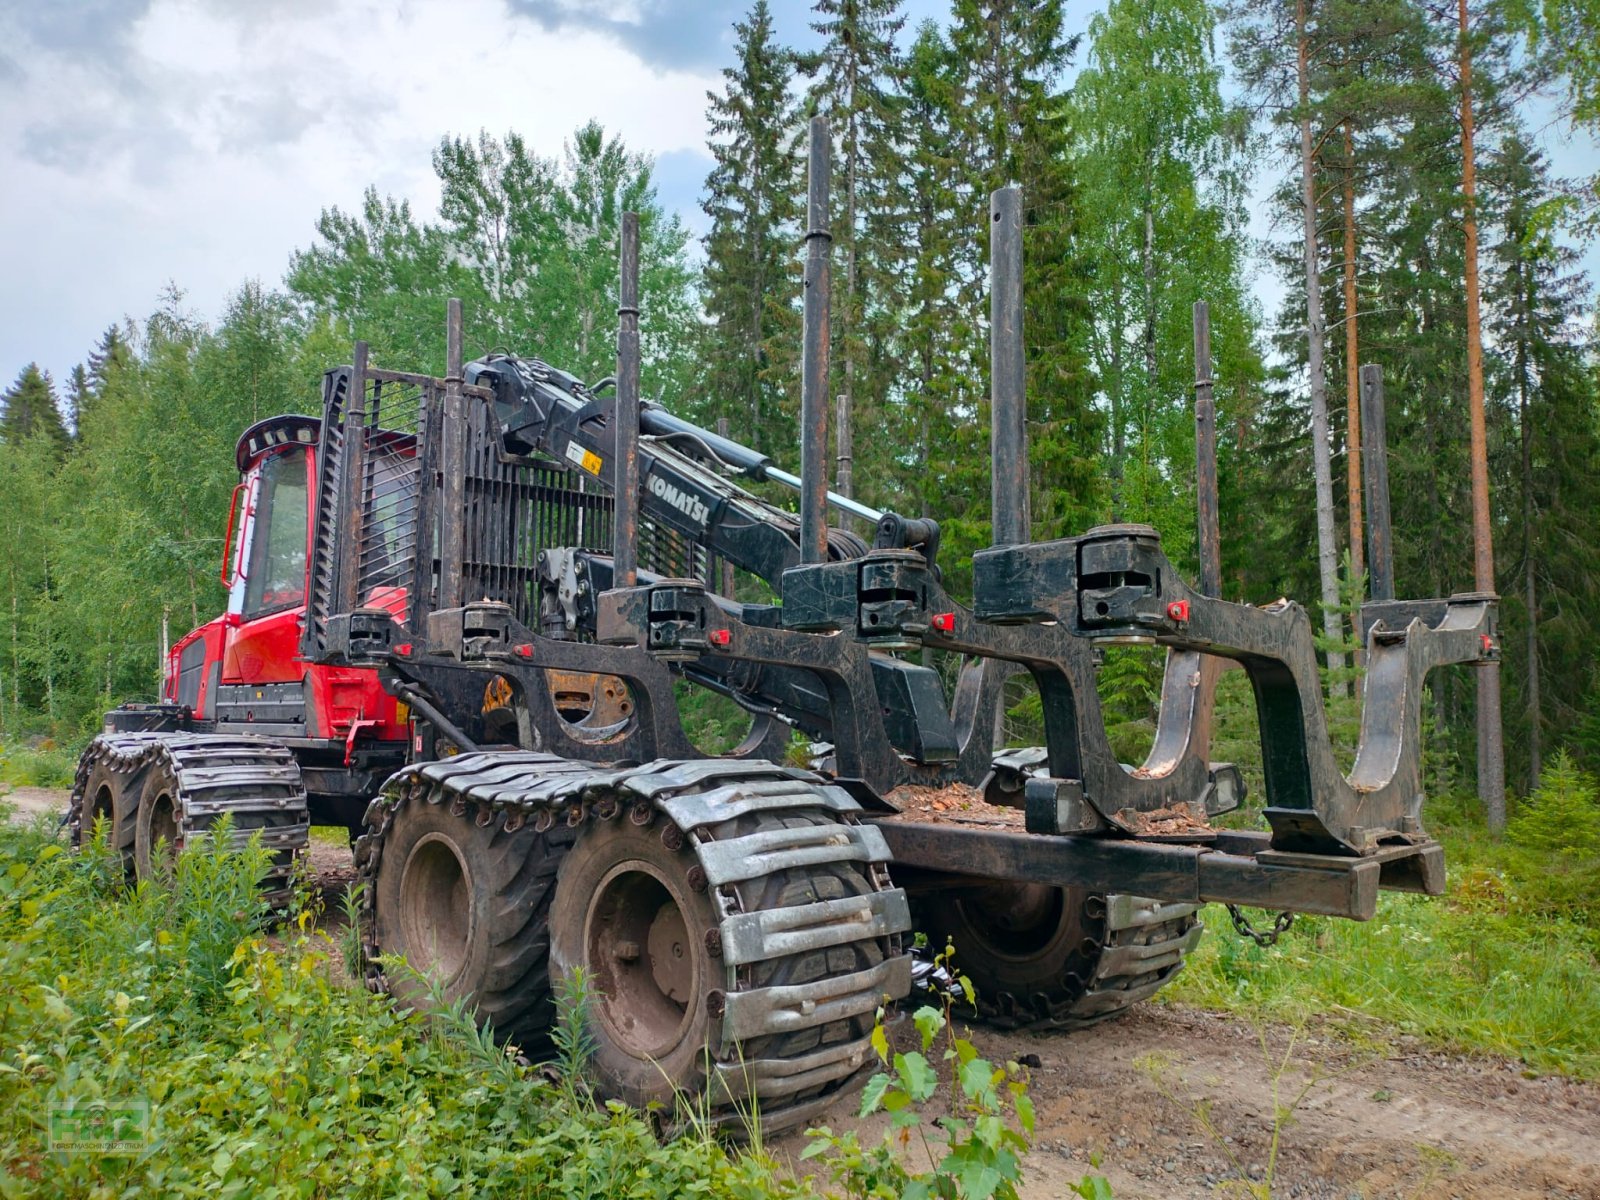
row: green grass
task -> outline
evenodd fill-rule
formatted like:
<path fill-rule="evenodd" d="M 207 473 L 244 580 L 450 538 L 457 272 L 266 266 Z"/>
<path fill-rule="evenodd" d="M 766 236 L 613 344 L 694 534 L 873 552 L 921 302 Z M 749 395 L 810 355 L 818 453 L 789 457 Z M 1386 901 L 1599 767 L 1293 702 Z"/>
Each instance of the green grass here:
<path fill-rule="evenodd" d="M 1261 949 L 1235 935 L 1222 906 L 1208 906 L 1203 916 L 1211 932 L 1167 996 L 1177 1001 L 1297 1022 L 1327 1018 L 1362 1039 L 1383 1039 L 1386 1030 L 1399 1030 L 1443 1049 L 1499 1055 L 1522 1061 L 1529 1070 L 1600 1079 L 1600 927 L 1551 905 L 1549 877 L 1514 844 L 1497 844 L 1480 835 L 1445 835 L 1450 890 L 1440 898 L 1383 893 L 1375 920 L 1364 923 L 1302 915 L 1276 948 Z"/>
<path fill-rule="evenodd" d="M 322 939 L 305 936 L 303 922 L 270 939 L 262 934 L 254 897 L 263 852 L 186 851 L 171 879 L 127 892 L 102 842 L 72 856 L 44 823 L 24 827 L 0 821 L 0 1187 L 0 1197 L 237 1196 L 257 1197 L 502 1195 L 524 1197 L 799 1197 L 803 1192 L 762 1157 L 732 1152 L 703 1137 L 660 1144 L 646 1123 L 627 1111 L 597 1107 L 578 1089 L 552 1087 L 496 1051 L 463 1017 L 428 1019 L 398 1011 L 384 998 L 330 982 Z M 50 1106 L 129 1101 L 149 1103 L 149 1140 L 130 1156 L 49 1152 Z"/>
<path fill-rule="evenodd" d="M 16 742 L 0 742 L 0 784 L 21 787 L 68 787 L 72 786 L 78 755 L 74 752 L 47 740 L 33 745 L 27 745 Z"/>

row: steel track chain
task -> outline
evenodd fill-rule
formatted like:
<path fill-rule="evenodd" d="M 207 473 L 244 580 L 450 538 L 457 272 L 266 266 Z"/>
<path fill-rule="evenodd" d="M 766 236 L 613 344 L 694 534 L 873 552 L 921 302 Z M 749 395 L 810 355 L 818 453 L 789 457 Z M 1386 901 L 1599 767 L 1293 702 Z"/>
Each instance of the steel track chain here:
<path fill-rule="evenodd" d="M 1070 1005 L 1064 1023 L 1067 1028 L 1085 1027 L 1118 1014 L 1157 992 L 1183 970 L 1185 958 L 1198 944 L 1204 932 L 1195 904 L 1167 903 L 1141 897 L 1114 894 L 1105 896 L 1106 941 L 1084 994 Z"/>
<path fill-rule="evenodd" d="M 73 847 L 80 846 L 86 833 L 87 784 L 94 767 L 103 761 L 130 780 L 149 776 L 150 770 L 165 764 L 178 786 L 174 804 L 179 836 L 173 849 L 181 851 L 191 838 L 205 831 L 226 812 L 234 816 L 231 844 L 241 848 L 257 832 L 272 861 L 262 882 L 263 900 L 276 909 L 290 902 L 295 861 L 309 843 L 309 811 L 297 761 L 286 747 L 253 736 L 200 733 L 137 732 L 98 735 L 80 758 L 69 803 L 67 822 Z"/>
<path fill-rule="evenodd" d="M 748 1059 L 741 1054 L 741 1043 L 872 1013 L 910 991 L 909 910 L 905 894 L 888 877 L 890 854 L 879 830 L 859 821 L 860 807 L 847 791 L 808 771 L 758 762 L 713 760 L 659 761 L 632 767 L 603 766 L 538 752 L 488 751 L 407 767 L 392 776 L 366 813 L 367 834 L 356 841 L 356 863 L 362 887 L 362 942 L 368 987 L 387 991 L 374 934 L 376 881 L 385 839 L 400 808 L 413 803 L 447 804 L 456 815 L 487 826 L 504 815 L 505 829 L 544 832 L 559 822 L 576 829 L 592 821 L 632 820 L 644 826 L 665 818 L 663 834 L 690 847 L 696 858 L 688 884 L 713 891 L 720 915 L 715 952 L 723 967 L 723 986 L 710 996 L 713 1021 L 708 1097 L 712 1124 L 739 1125 L 754 1098 L 768 1131 L 807 1121 L 842 1095 L 863 1085 L 877 1065 L 867 1035 L 790 1058 Z M 853 863 L 872 888 L 865 895 L 744 913 L 734 886 L 789 870 Z M 764 961 L 868 940 L 879 943 L 882 958 L 874 967 L 795 986 L 752 987 L 752 968 Z M 718 839 L 713 829 L 740 816 L 760 812 L 824 815 L 828 823 Z"/>
<path fill-rule="evenodd" d="M 1194 904 L 1165 902 L 1139 897 L 1117 894 L 1090 897 L 1091 916 L 1104 918 L 1104 936 L 1097 947 L 1094 967 L 1087 980 L 1071 974 L 1061 982 L 1070 999 L 1039 993 L 1021 996 L 1008 992 L 976 996 L 977 1013 L 987 1021 L 1005 1028 L 1074 1030 L 1088 1027 L 1118 1015 L 1156 993 L 1182 970 L 1186 956 L 1198 943 L 1204 931 Z"/>
<path fill-rule="evenodd" d="M 1116 1015 L 1154 994 L 1182 970 L 1186 956 L 1198 943 L 1205 929 L 1198 919 L 1198 905 L 1166 902 L 1135 896 L 1112 894 L 1090 900 L 1104 906 L 1105 934 L 1094 970 L 1088 980 L 1070 979 L 1067 984 L 1084 989 L 1074 1001 L 1057 1001 L 1044 996 L 1000 998 L 998 1006 L 979 997 L 980 1012 L 1016 1027 L 1083 1028 Z M 1027 778 L 1044 776 L 1048 751 L 1043 747 L 1028 747 L 996 753 L 990 778 L 1004 791 L 1019 796 Z"/>

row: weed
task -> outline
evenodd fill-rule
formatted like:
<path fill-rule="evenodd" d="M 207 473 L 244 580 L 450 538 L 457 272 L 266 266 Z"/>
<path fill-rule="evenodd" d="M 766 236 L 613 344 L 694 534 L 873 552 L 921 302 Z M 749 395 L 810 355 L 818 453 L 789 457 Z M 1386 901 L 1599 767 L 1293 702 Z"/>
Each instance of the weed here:
<path fill-rule="evenodd" d="M 953 998 L 946 993 L 939 1008 L 924 1005 L 911 1017 L 920 1037 L 921 1051 L 891 1053 L 880 1013 L 871 1038 L 876 1053 L 891 1070 L 877 1074 L 867 1083 L 859 1114 L 865 1118 L 881 1108 L 890 1115 L 890 1127 L 877 1145 L 863 1147 L 855 1130 L 836 1135 L 827 1127 L 808 1131 L 811 1142 L 800 1157 L 818 1159 L 847 1197 L 897 1196 L 907 1200 L 989 1200 L 1016 1200 L 1022 1160 L 1034 1131 L 1034 1111 L 1023 1069 L 1011 1062 L 998 1067 L 979 1057 L 971 1042 L 959 1036 L 949 1016 Z M 914 1137 L 929 1169 L 915 1172 L 905 1165 L 902 1153 L 910 1150 Z M 930 1121 L 923 1112 L 942 1090 L 948 1114 Z M 970 979 L 957 977 L 969 1005 L 974 998 Z M 935 963 L 949 968 L 954 948 L 947 946 Z M 928 1059 L 937 1042 L 945 1076 Z"/>
<path fill-rule="evenodd" d="M 564 976 L 554 998 L 557 1012 L 556 1021 L 551 1035 L 563 1084 L 572 1099 L 588 1096 L 588 1074 L 590 1062 L 598 1046 L 590 1025 L 594 998 L 590 973 L 579 965 Z"/>
<path fill-rule="evenodd" d="M 362 981 L 364 974 L 361 919 L 366 885 L 363 881 L 356 881 L 347 885 L 340 895 L 340 908 L 344 923 L 339 935 L 339 948 L 347 976 L 353 981 Z"/>
<path fill-rule="evenodd" d="M 1271 1086 L 1272 1124 L 1264 1164 L 1245 1165 L 1235 1142 L 1215 1123 L 1210 1099 L 1191 1094 L 1182 1078 L 1175 1076 L 1170 1061 L 1160 1054 L 1145 1055 L 1136 1061 L 1167 1100 L 1185 1110 L 1202 1132 L 1211 1139 L 1229 1160 L 1238 1178 L 1224 1182 L 1223 1188 L 1259 1200 L 1270 1200 L 1285 1132 L 1292 1126 L 1297 1110 L 1317 1087 L 1354 1067 L 1330 1072 L 1320 1060 L 1307 1060 L 1300 1064 L 1300 1078 L 1292 1082 L 1290 1076 L 1296 1066 L 1295 1052 L 1304 1030 L 1292 1028 L 1282 1055 L 1275 1054 L 1269 1044 L 1266 1027 L 1258 1024 L 1256 1032 Z"/>
<path fill-rule="evenodd" d="M 1103 1176 L 1095 1175 L 1089 1175 L 1081 1178 L 1075 1185 L 1071 1185 L 1072 1193 L 1086 1200 L 1113 1200 L 1113 1192 L 1109 1183 Z"/>

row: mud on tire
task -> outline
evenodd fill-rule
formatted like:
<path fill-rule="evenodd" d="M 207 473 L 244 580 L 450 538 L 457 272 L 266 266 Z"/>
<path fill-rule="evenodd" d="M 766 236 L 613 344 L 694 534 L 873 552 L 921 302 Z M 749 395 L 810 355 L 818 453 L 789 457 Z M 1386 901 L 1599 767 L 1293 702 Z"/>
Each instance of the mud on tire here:
<path fill-rule="evenodd" d="M 713 1110 L 736 1107 L 735 1098 L 713 1083 L 717 1046 L 707 1045 L 729 991 L 722 951 L 720 906 L 699 865 L 694 841 L 663 819 L 646 828 L 623 818 L 588 828 L 563 865 L 551 916 L 553 976 L 585 967 L 594 988 L 590 1023 L 599 1047 L 592 1063 L 602 1092 L 638 1107 L 660 1106 L 670 1117 L 679 1092 Z M 857 863 L 835 862 L 804 868 L 789 868 L 726 885 L 741 913 L 759 913 L 868 896 L 875 888 Z M 803 986 L 868 970 L 885 961 L 881 943 L 864 939 L 760 961 L 738 969 L 740 990 Z M 827 1023 L 746 1039 L 739 1047 L 745 1061 L 795 1060 L 856 1046 L 870 1034 L 875 1014 L 869 1009 Z M 715 825 L 710 831 L 713 840 L 834 826 L 824 813 L 755 813 Z M 782 1093 L 784 1107 L 823 1097 L 838 1080 L 825 1077 Z"/>
<path fill-rule="evenodd" d="M 555 1012 L 550 1001 L 548 916 L 556 870 L 572 835 L 559 827 L 540 834 L 529 824 L 508 831 L 506 812 L 495 812 L 486 826 L 467 813 L 457 814 L 439 792 L 428 801 L 407 803 L 396 812 L 369 886 L 374 890 L 362 931 L 370 982 L 380 974 L 377 954 L 401 954 L 414 971 L 426 976 L 448 1002 L 467 999 L 481 1023 L 490 1022 L 497 1036 L 535 1055 L 545 1051 Z M 407 973 L 389 971 L 384 985 L 405 1003 L 426 1005 L 430 989 Z"/>

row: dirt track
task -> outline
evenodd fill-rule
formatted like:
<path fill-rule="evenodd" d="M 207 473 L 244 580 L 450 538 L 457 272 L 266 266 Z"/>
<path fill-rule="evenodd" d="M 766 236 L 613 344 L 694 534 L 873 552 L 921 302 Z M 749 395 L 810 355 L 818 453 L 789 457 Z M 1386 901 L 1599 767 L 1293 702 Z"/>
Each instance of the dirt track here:
<path fill-rule="evenodd" d="M 1525 1079 L 1518 1064 L 1445 1056 L 1415 1046 L 1377 1058 L 1313 1036 L 1299 1040 L 1279 1092 L 1287 1104 L 1313 1070 L 1320 1078 L 1282 1131 L 1272 1196 L 1311 1198 L 1494 1198 L 1600 1197 L 1600 1087 L 1557 1078 Z M 1056 1199 L 1091 1170 L 1092 1154 L 1120 1198 L 1179 1198 L 1242 1194 L 1225 1183 L 1265 1174 L 1274 1106 L 1269 1055 L 1281 1062 L 1290 1036 L 1284 1028 L 1269 1028 L 1265 1052 L 1255 1028 L 1234 1018 L 1186 1007 L 1149 1004 L 1114 1022 L 1069 1036 L 976 1032 L 974 1042 L 991 1061 L 1037 1055 L 1040 1065 L 1030 1073 L 1038 1118 L 1038 1142 L 1026 1165 L 1024 1196 Z M 1225 1145 L 1203 1131 L 1195 1112 L 1209 1102 L 1209 1117 Z M 776 1148 L 797 1155 L 802 1140 L 791 1137 Z"/>
<path fill-rule="evenodd" d="M 1272 1193 L 1276 1197 L 1536 1200 L 1552 1196 L 1600 1200 L 1600 1086 L 1557 1078 L 1527 1079 L 1515 1063 L 1451 1057 L 1411 1045 L 1377 1056 L 1313 1034 L 1299 1042 L 1279 1086 L 1285 1104 L 1313 1071 L 1319 1078 L 1282 1130 Z M 1186 1007 L 1148 1005 L 1120 1020 L 1072 1036 L 975 1032 L 978 1049 L 993 1061 L 1038 1056 L 1030 1075 L 1039 1124 L 1036 1148 L 1026 1161 L 1025 1196 L 1058 1198 L 1091 1169 L 1107 1176 L 1119 1198 L 1171 1199 L 1240 1193 L 1225 1183 L 1265 1173 L 1273 1124 L 1272 1063 L 1283 1058 L 1290 1031 L 1270 1027 L 1265 1052 L 1255 1029 L 1241 1020 Z M 29 787 L 2 798 L 22 815 L 63 811 L 65 792 Z M 348 851 L 317 841 L 312 858 L 333 884 L 348 867 Z M 789 1136 L 770 1147 L 781 1156 L 797 1156 L 805 1141 Z M 1195 1115 L 1205 1106 L 1221 1139 L 1205 1133 Z M 836 1130 L 848 1124 L 846 1110 L 829 1114 Z M 882 1118 L 867 1122 L 862 1135 L 877 1137 Z M 903 1025 L 896 1040 L 908 1040 L 913 1032 Z"/>

